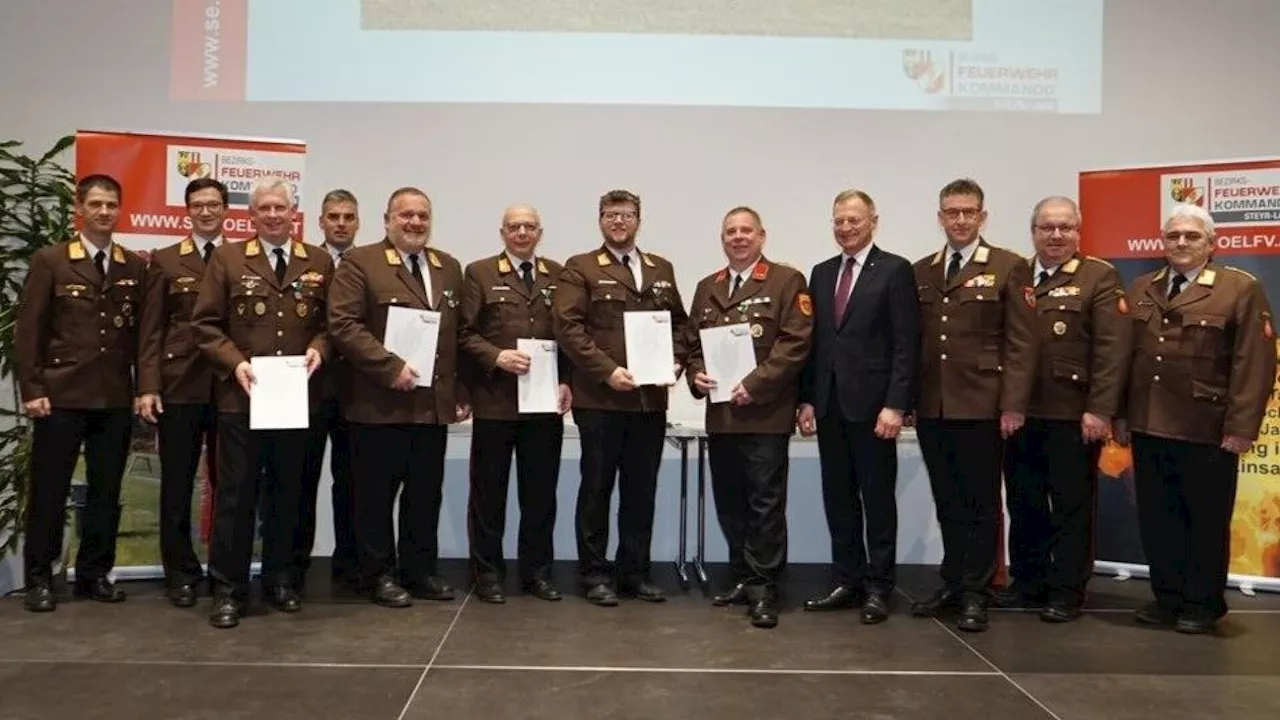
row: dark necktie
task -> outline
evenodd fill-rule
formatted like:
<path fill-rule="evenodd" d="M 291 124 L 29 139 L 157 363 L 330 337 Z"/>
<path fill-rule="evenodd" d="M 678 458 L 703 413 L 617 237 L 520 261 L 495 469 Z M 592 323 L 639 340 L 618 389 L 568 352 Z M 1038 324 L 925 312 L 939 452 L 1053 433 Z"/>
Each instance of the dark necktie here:
<path fill-rule="evenodd" d="M 1042 269 L 1038 275 L 1037 284 L 1036 282 L 1037 287 L 1044 284 L 1050 276 L 1047 270 Z"/>
<path fill-rule="evenodd" d="M 742 279 L 742 275 L 738 273 L 735 277 L 730 295 L 731 298 L 737 293 L 741 286 L 743 281 Z"/>
<path fill-rule="evenodd" d="M 633 279 L 634 283 L 634 274 L 631 273 L 630 264 L 630 255 L 623 255 L 621 259 L 622 264 L 627 270 Z"/>
<path fill-rule="evenodd" d="M 106 268 L 105 263 L 106 255 L 104 250 L 98 250 L 95 255 L 94 258 L 95 265 L 100 275 L 105 283 L 106 275 Z"/>
<path fill-rule="evenodd" d="M 533 266 L 531 262 L 526 260 L 520 263 L 520 271 L 521 278 L 527 290 L 532 291 L 534 285 L 533 270 Z"/>
<path fill-rule="evenodd" d="M 205 243 L 203 250 L 203 260 L 206 264 L 209 262 L 210 258 L 215 246 L 213 242 L 210 241 Z"/>
<path fill-rule="evenodd" d="M 425 292 L 426 288 L 424 276 L 423 277 L 418 254 L 410 255 L 411 273 L 412 275 L 419 285 Z"/>
<path fill-rule="evenodd" d="M 1183 287 L 1187 280 L 1185 276 L 1179 273 L 1173 277 L 1171 286 L 1168 295 L 1169 300 L 1173 299 L 1182 291 Z"/>
<path fill-rule="evenodd" d="M 274 269 L 276 278 L 278 282 L 283 283 L 286 272 L 286 262 L 284 256 L 284 252 L 282 248 L 277 248 L 273 251 L 276 256 L 275 266 Z"/>
<path fill-rule="evenodd" d="M 959 272 L 961 268 L 961 253 L 958 251 L 953 251 L 949 264 L 946 270 L 946 281 L 949 283 Z"/>
<path fill-rule="evenodd" d="M 845 260 L 837 286 L 834 299 L 835 321 L 838 325 L 842 320 L 846 311 L 852 285 L 852 279 L 853 269 L 856 261 L 852 256 Z"/>

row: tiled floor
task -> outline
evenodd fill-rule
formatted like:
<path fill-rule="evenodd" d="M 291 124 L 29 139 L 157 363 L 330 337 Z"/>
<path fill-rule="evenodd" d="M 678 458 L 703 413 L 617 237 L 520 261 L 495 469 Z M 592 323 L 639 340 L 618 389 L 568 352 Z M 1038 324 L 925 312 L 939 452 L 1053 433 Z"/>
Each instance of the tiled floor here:
<path fill-rule="evenodd" d="M 823 588 L 822 568 L 792 568 L 781 626 L 771 632 L 750 628 L 741 610 L 712 608 L 699 590 L 679 591 L 666 567 L 657 576 L 673 595 L 661 606 L 629 601 L 614 609 L 594 608 L 577 596 L 552 604 L 515 594 L 504 607 L 461 598 L 453 603 L 419 602 L 409 610 L 385 610 L 323 585 L 328 569 L 318 566 L 304 612 L 288 616 L 258 609 L 235 631 L 215 631 L 206 624 L 207 600 L 193 611 L 169 608 L 155 583 L 129 583 L 130 601 L 114 607 L 66 600 L 52 616 L 25 613 L 17 596 L 0 601 L 0 719 L 59 718 L 328 720 L 580 718 L 692 719 L 809 718 L 1062 718 L 1275 718 L 1280 709 L 1280 597 L 1231 594 L 1232 614 L 1217 637 L 1192 637 L 1134 626 L 1130 611 L 1147 599 L 1145 582 L 1094 578 L 1088 616 L 1071 626 L 1049 626 L 1029 612 L 997 611 L 986 634 L 965 635 L 940 622 L 910 618 L 907 599 L 932 590 L 935 574 L 926 567 L 901 568 L 901 593 L 890 623 L 861 627 L 854 612 L 815 614 L 798 612 L 799 601 Z M 569 588 L 571 567 L 557 568 L 562 587 Z M 454 565 L 449 576 L 460 581 L 465 571 Z"/>

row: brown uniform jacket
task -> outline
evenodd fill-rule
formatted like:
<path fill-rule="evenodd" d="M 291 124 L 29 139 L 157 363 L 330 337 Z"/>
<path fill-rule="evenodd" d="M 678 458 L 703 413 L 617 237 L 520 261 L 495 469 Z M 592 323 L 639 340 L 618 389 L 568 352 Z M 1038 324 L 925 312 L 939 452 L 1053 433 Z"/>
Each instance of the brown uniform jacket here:
<path fill-rule="evenodd" d="M 1261 284 L 1246 272 L 1209 262 L 1193 283 L 1189 284 L 1171 301 L 1167 300 L 1168 267 L 1142 276 L 1133 283 L 1129 298 L 1133 323 L 1134 345 L 1127 397 L 1127 418 L 1130 430 L 1154 436 L 1218 445 L 1226 435 L 1256 439 L 1275 380 L 1276 348 L 1270 308 Z"/>
<path fill-rule="evenodd" d="M 554 340 L 552 321 L 552 304 L 562 266 L 544 258 L 535 258 L 534 285 L 532 292 L 526 289 L 518 268 L 514 267 L 505 253 L 471 263 L 466 269 L 462 305 L 462 325 L 459 345 L 468 357 L 471 371 L 466 374 L 474 416 L 478 419 L 515 420 L 519 418 L 516 376 L 497 368 L 497 357 L 502 349 L 515 349 L 518 338 Z M 570 366 L 564 354 L 559 353 L 559 378 L 562 385 L 570 382 Z"/>
<path fill-rule="evenodd" d="M 706 430 L 712 433 L 750 433 L 791 434 L 794 430 L 800 378 L 810 347 L 813 327 L 812 304 L 804 275 L 793 268 L 772 263 L 762 257 L 736 293 L 730 296 L 732 275 L 726 268 L 698 282 L 693 298 L 687 336 L 689 355 L 688 384 L 695 397 L 702 397 L 693 382 L 697 372 L 706 372 L 699 329 L 747 323 L 755 351 L 757 367 L 741 381 L 753 400 L 752 404 L 740 407 L 728 402 L 707 405 L 705 418 Z"/>
<path fill-rule="evenodd" d="M 219 412 L 244 413 L 249 412 L 249 399 L 235 379 L 234 371 L 238 364 L 257 356 L 301 356 L 314 347 L 327 362 L 332 354 L 326 334 L 325 299 L 333 274 L 332 258 L 318 247 L 293 240 L 284 281 L 277 283 L 270 255 L 271 247 L 254 237 L 244 242 L 223 244 L 212 254 L 192 316 L 192 326 L 197 344 L 213 365 L 216 380 L 215 397 Z M 319 400 L 317 377 L 312 376 L 310 388 L 310 405 L 314 413 Z"/>
<path fill-rule="evenodd" d="M 638 253 L 641 259 L 642 286 L 636 289 L 631 270 L 623 266 L 606 246 L 597 250 L 571 257 L 565 264 L 553 302 L 553 323 L 559 348 L 574 366 L 571 385 L 574 408 L 644 412 L 665 412 L 668 404 L 668 387 L 642 386 L 632 391 L 620 392 L 608 387 L 607 380 L 617 367 L 626 365 L 624 311 L 670 311 L 672 323 L 674 362 L 686 367 L 685 328 L 688 317 L 680 297 L 671 263 L 654 254 Z"/>
<path fill-rule="evenodd" d="M 917 261 L 913 266 L 921 314 L 922 347 L 916 416 L 931 419 L 997 419 L 1001 412 L 1026 413 L 1035 379 L 1039 349 L 1031 274 L 1027 260 L 1012 252 L 981 241 L 959 273 L 948 283 L 945 279 L 949 248 Z"/>
<path fill-rule="evenodd" d="M 456 421 L 457 404 L 467 404 L 466 394 L 457 378 L 457 340 L 460 326 L 463 282 L 460 264 L 451 255 L 432 248 L 425 249 L 427 261 L 422 270 L 429 273 L 433 296 L 429 299 L 389 240 L 350 249 L 344 256 L 332 288 L 328 306 L 330 333 L 337 351 L 344 356 L 351 374 L 352 396 L 343 411 L 350 422 L 373 424 L 448 424 Z M 436 360 L 431 387 L 419 387 L 407 392 L 391 388 L 406 362 L 384 347 L 388 311 L 393 305 L 419 310 L 434 310 L 441 313 Z"/>
<path fill-rule="evenodd" d="M 190 236 L 176 244 L 153 251 L 147 273 L 145 302 L 141 314 L 139 362 L 139 394 L 159 394 L 164 403 L 185 404 L 208 404 L 213 402 L 214 375 L 212 364 L 199 349 L 191 324 L 192 313 L 201 287 L 206 265 L 195 241 Z"/>
<path fill-rule="evenodd" d="M 335 352 L 330 360 L 318 371 L 320 400 L 322 403 L 335 402 L 342 408 L 351 398 L 351 371 L 345 357 Z M 333 258 L 334 254 L 327 245 L 319 246 Z M 341 264 L 341 260 L 335 260 L 334 276 Z M 341 258 L 345 260 L 345 253 Z M 347 249 L 354 249 L 354 246 Z"/>
<path fill-rule="evenodd" d="M 79 237 L 40 249 L 32 256 L 16 320 L 15 335 L 16 373 L 23 402 L 48 397 L 52 408 L 89 409 L 132 407 L 134 396 L 134 374 L 138 350 L 138 317 L 142 309 L 145 262 L 134 253 L 113 242 L 105 282 Z"/>
<path fill-rule="evenodd" d="M 1040 364 L 1027 415 L 1036 418 L 1079 421 L 1085 411 L 1107 420 L 1116 416 L 1127 377 L 1131 330 L 1123 284 L 1117 270 L 1107 262 L 1095 258 L 1077 256 L 1064 263 L 1042 284 L 1036 286 L 1036 307 L 1041 344 Z"/>

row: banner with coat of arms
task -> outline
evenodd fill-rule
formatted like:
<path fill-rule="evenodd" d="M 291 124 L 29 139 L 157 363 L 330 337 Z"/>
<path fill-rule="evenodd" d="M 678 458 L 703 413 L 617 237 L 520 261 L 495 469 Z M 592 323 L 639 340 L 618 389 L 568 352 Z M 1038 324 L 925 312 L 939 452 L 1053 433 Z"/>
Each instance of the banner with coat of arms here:
<path fill-rule="evenodd" d="M 1082 217 L 1082 251 L 1111 261 L 1128 283 L 1166 263 L 1161 224 L 1175 204 L 1190 203 L 1206 208 L 1216 223 L 1214 261 L 1244 270 L 1261 280 L 1273 309 L 1280 303 L 1280 158 L 1137 167 L 1083 172 L 1079 174 L 1079 194 Z M 1274 390 L 1257 440 L 1251 450 L 1239 457 L 1239 482 L 1232 525 L 1230 573 L 1236 583 L 1255 578 L 1280 578 L 1280 403 Z M 1097 561 L 1147 565 L 1140 539 L 1134 500 L 1132 462 L 1128 449 L 1112 444 L 1105 447 L 1100 459 L 1095 552 Z"/>
<path fill-rule="evenodd" d="M 122 184 L 121 213 L 116 239 L 133 250 L 150 250 L 170 244 L 188 234 L 191 227 L 185 205 L 185 188 L 192 179 L 210 177 L 225 183 L 229 192 L 229 211 L 224 222 L 223 235 L 230 240 L 240 240 L 255 234 L 248 212 L 249 193 L 256 179 L 275 176 L 290 182 L 300 209 L 303 200 L 306 144 L 298 140 L 179 134 L 82 130 L 77 132 L 75 169 L 78 178 L 97 173 L 109 174 Z M 294 221 L 294 237 L 302 239 L 305 225 L 301 211 Z"/>

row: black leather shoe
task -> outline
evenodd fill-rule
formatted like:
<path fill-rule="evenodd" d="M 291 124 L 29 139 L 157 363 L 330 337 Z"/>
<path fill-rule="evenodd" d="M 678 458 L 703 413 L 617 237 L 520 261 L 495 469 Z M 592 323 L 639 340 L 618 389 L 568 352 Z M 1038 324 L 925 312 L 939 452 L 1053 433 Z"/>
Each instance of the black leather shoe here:
<path fill-rule="evenodd" d="M 721 607 L 736 605 L 747 605 L 749 601 L 745 586 L 741 583 L 737 583 L 729 590 L 720 594 L 714 595 L 711 601 L 714 606 Z"/>
<path fill-rule="evenodd" d="M 243 605 L 237 602 L 229 595 L 219 594 L 214 597 L 213 604 L 209 618 L 210 625 L 219 629 L 229 629 L 237 627 L 244 610 Z"/>
<path fill-rule="evenodd" d="M 24 600 L 24 609 L 33 612 L 53 612 L 56 608 L 56 597 L 50 586 L 46 584 L 40 583 L 27 588 Z"/>
<path fill-rule="evenodd" d="M 617 606 L 619 601 L 617 595 L 611 587 L 604 583 L 600 583 L 592 586 L 587 589 L 586 598 L 589 602 L 595 605 L 605 607 L 610 607 Z"/>
<path fill-rule="evenodd" d="M 501 585 L 498 582 L 490 580 L 477 582 L 474 589 L 474 595 L 481 601 L 494 604 L 502 604 L 506 602 Z"/>
<path fill-rule="evenodd" d="M 912 614 L 917 617 L 935 617 L 940 614 L 947 612 L 961 609 L 963 602 L 962 596 L 958 591 L 948 590 L 939 590 L 930 598 L 913 603 L 911 607 Z"/>
<path fill-rule="evenodd" d="M 991 603 L 996 607 L 1008 609 L 1029 609 L 1040 608 L 1046 604 L 1046 593 L 1042 588 L 1033 584 L 1015 581 L 1005 589 L 993 594 Z"/>
<path fill-rule="evenodd" d="M 1176 632 L 1186 634 L 1208 634 L 1213 632 L 1216 627 L 1216 620 L 1206 615 L 1202 615 L 1197 613 L 1189 613 L 1178 618 L 1174 627 Z"/>
<path fill-rule="evenodd" d="M 1134 618 L 1138 624 L 1150 626 L 1171 627 L 1175 625 L 1178 619 L 1175 611 L 1156 602 L 1151 602 L 1136 610 Z"/>
<path fill-rule="evenodd" d="M 822 611 L 851 608 L 859 606 L 863 599 L 863 593 L 847 586 L 837 585 L 825 595 L 806 600 L 803 606 L 804 611 Z"/>
<path fill-rule="evenodd" d="M 889 616 L 889 611 L 887 598 L 883 594 L 877 593 L 870 593 L 862 604 L 860 616 L 860 623 L 869 625 L 882 623 L 887 620 Z"/>
<path fill-rule="evenodd" d="M 101 577 L 87 581 L 76 581 L 73 592 L 75 596 L 87 598 L 97 602 L 110 603 L 117 603 L 126 600 L 126 594 L 105 577 Z"/>
<path fill-rule="evenodd" d="M 168 589 L 167 596 L 169 601 L 172 606 L 180 608 L 187 608 L 194 607 L 197 603 L 197 594 L 195 588 L 192 584 L 181 584 Z"/>
<path fill-rule="evenodd" d="M 544 601 L 558 601 L 562 599 L 562 595 L 558 589 L 549 581 L 544 579 L 538 579 L 524 585 L 524 591 Z"/>
<path fill-rule="evenodd" d="M 441 579 L 435 576 L 429 576 L 424 580 L 414 584 L 408 589 L 412 596 L 416 598 L 445 602 L 454 600 L 455 596 L 453 589 Z"/>
<path fill-rule="evenodd" d="M 403 608 L 410 607 L 412 603 L 410 594 L 396 583 L 391 576 L 382 576 L 376 580 L 371 595 L 372 602 L 382 607 L 395 608 Z"/>
<path fill-rule="evenodd" d="M 647 581 L 641 581 L 637 583 L 625 582 L 619 584 L 619 590 L 620 594 L 648 602 L 664 602 L 666 599 L 664 592 L 657 586 Z"/>
<path fill-rule="evenodd" d="M 1043 607 L 1039 614 L 1041 620 L 1048 623 L 1065 623 L 1074 621 L 1080 618 L 1082 614 L 1081 608 L 1077 606 L 1051 602 Z"/>
<path fill-rule="evenodd" d="M 750 621 L 753 626 L 767 629 L 776 627 L 778 623 L 778 613 L 775 600 L 770 593 L 765 593 L 763 597 L 750 604 L 747 613 Z"/>
<path fill-rule="evenodd" d="M 989 625 L 988 616 L 985 604 L 977 600 L 969 600 L 964 603 L 957 625 L 958 629 L 965 632 L 981 632 L 987 630 Z"/>
<path fill-rule="evenodd" d="M 267 594 L 267 599 L 270 606 L 280 612 L 289 613 L 294 613 L 302 610 L 302 603 L 301 598 L 297 591 L 287 586 L 281 585 L 273 588 Z"/>

